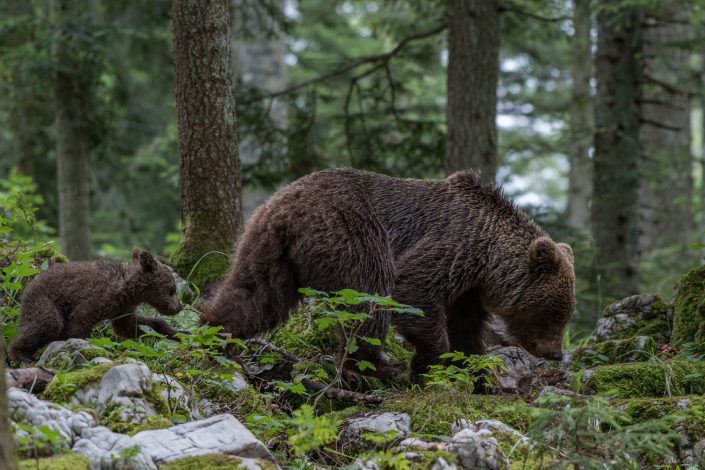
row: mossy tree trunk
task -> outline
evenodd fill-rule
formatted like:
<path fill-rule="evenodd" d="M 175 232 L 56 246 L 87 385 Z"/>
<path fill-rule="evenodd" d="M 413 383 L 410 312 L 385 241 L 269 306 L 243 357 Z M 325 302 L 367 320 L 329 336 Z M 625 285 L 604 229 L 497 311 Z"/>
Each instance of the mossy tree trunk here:
<path fill-rule="evenodd" d="M 640 279 L 639 218 L 639 208 L 640 168 L 642 156 L 640 141 L 640 108 L 643 67 L 643 52 L 641 34 L 642 13 L 638 7 L 624 6 L 615 11 L 612 3 L 604 0 L 602 7 L 598 6 L 598 45 L 596 61 L 597 93 L 595 105 L 595 145 L 593 185 L 595 189 L 591 209 L 591 228 L 596 247 L 599 288 L 603 303 L 638 293 Z"/>
<path fill-rule="evenodd" d="M 574 0 L 573 5 L 573 16 L 574 34 L 572 40 L 572 98 L 570 108 L 570 125 L 571 137 L 569 183 L 566 213 L 566 222 L 569 226 L 581 230 L 587 230 L 589 226 L 590 214 L 589 203 L 592 196 L 592 161 L 589 154 L 593 141 L 593 113 L 590 82 L 592 77 L 591 22 L 590 0 Z"/>
<path fill-rule="evenodd" d="M 445 170 L 449 174 L 462 169 L 474 169 L 480 171 L 485 182 L 494 182 L 497 165 L 497 130 L 496 126 L 497 88 L 499 72 L 500 25 L 500 6 L 497 0 L 449 0 L 447 6 L 448 34 L 447 119 L 447 128 Z"/>
<path fill-rule="evenodd" d="M 95 110 L 93 97 L 96 75 L 96 65 L 94 51 L 90 42 L 92 28 L 91 3 L 86 1 L 52 0 L 51 11 L 54 28 L 52 51 L 54 66 L 53 84 L 56 109 L 56 141 L 57 183 L 59 199 L 59 226 L 60 240 L 63 253 L 73 260 L 84 260 L 91 257 L 89 220 L 89 196 L 90 152 L 94 139 L 95 123 L 90 122 Z"/>
<path fill-rule="evenodd" d="M 13 470 L 17 468 L 17 462 L 13 439 L 9 429 L 9 417 L 5 378 L 5 371 L 6 365 L 5 360 L 3 335 L 0 335 L 0 469 Z"/>
<path fill-rule="evenodd" d="M 179 274 L 200 286 L 222 275 L 228 267 L 230 254 L 242 224 L 240 167 L 235 126 L 235 104 L 232 92 L 229 10 L 227 0 L 174 0 L 172 4 L 172 20 L 174 55 L 175 87 L 181 178 L 182 212 L 183 229 L 180 243 L 170 260 Z"/>

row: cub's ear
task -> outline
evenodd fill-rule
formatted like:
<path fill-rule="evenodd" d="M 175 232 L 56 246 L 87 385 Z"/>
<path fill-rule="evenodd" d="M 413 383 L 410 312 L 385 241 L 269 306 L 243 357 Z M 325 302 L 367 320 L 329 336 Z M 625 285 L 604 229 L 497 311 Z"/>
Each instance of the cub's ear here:
<path fill-rule="evenodd" d="M 529 248 L 529 254 L 528 252 L 530 270 L 541 275 L 554 273 L 559 269 L 560 263 L 558 248 L 557 244 L 547 237 L 540 237 L 532 242 Z"/>
<path fill-rule="evenodd" d="M 159 263 L 157 259 L 149 252 L 145 250 L 138 248 L 134 248 L 132 253 L 132 257 L 134 261 L 139 263 L 143 270 L 148 272 L 152 272 L 158 269 Z"/>
<path fill-rule="evenodd" d="M 557 245 L 559 249 L 566 257 L 570 262 L 572 264 L 574 264 L 574 257 L 572 249 L 569 244 L 563 243 L 558 243 Z"/>

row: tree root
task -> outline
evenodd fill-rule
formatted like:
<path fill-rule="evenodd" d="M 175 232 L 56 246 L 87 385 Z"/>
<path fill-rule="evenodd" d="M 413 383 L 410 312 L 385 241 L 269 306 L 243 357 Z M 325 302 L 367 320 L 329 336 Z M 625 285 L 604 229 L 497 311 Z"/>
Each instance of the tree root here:
<path fill-rule="evenodd" d="M 328 398 L 349 402 L 375 404 L 381 404 L 383 401 L 383 397 L 375 395 L 360 393 L 329 386 L 325 384 L 306 378 L 302 378 L 301 383 L 308 389 L 313 392 L 322 392 Z"/>

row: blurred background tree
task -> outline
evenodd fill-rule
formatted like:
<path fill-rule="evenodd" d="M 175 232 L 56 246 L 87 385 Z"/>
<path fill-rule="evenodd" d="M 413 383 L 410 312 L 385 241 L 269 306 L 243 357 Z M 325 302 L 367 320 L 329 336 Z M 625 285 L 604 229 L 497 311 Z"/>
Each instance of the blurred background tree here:
<path fill-rule="evenodd" d="M 241 144 L 244 219 L 275 188 L 321 168 L 351 166 L 403 177 L 444 177 L 446 171 L 472 165 L 497 184 L 556 238 L 574 245 L 578 280 L 578 310 L 573 327 L 588 332 L 607 301 L 638 291 L 653 291 L 669 296 L 676 279 L 685 269 L 700 262 L 700 250 L 688 247 L 703 240 L 705 206 L 703 120 L 705 53 L 704 0 L 510 0 L 504 1 L 402 0 L 229 0 L 236 128 Z M 170 1 L 98 0 L 83 9 L 77 1 L 0 0 L 0 178 L 6 178 L 12 167 L 33 178 L 44 201 L 39 218 L 62 234 L 58 162 L 66 155 L 59 143 L 73 135 L 62 130 L 62 107 L 86 109 L 78 114 L 91 132 L 85 132 L 85 175 L 78 177 L 88 195 L 88 224 L 78 224 L 90 231 L 89 248 L 93 256 L 127 257 L 132 246 L 143 246 L 170 257 L 181 240 L 181 182 L 175 104 Z M 75 55 L 57 56 L 51 4 L 77 11 L 64 26 L 66 37 L 75 38 Z M 74 103 L 55 85 L 58 77 L 70 78 L 81 90 Z"/>

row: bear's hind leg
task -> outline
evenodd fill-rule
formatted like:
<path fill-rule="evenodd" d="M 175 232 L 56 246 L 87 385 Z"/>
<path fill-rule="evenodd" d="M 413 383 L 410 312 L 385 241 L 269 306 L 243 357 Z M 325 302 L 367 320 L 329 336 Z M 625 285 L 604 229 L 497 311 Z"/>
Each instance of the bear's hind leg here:
<path fill-rule="evenodd" d="M 34 363 L 34 353 L 39 349 L 50 342 L 68 338 L 65 334 L 65 323 L 60 312 L 48 298 L 42 297 L 25 300 L 21 308 L 19 333 L 8 348 L 8 356 L 16 361 L 23 363 Z M 36 315 L 27 314 L 31 311 Z"/>

